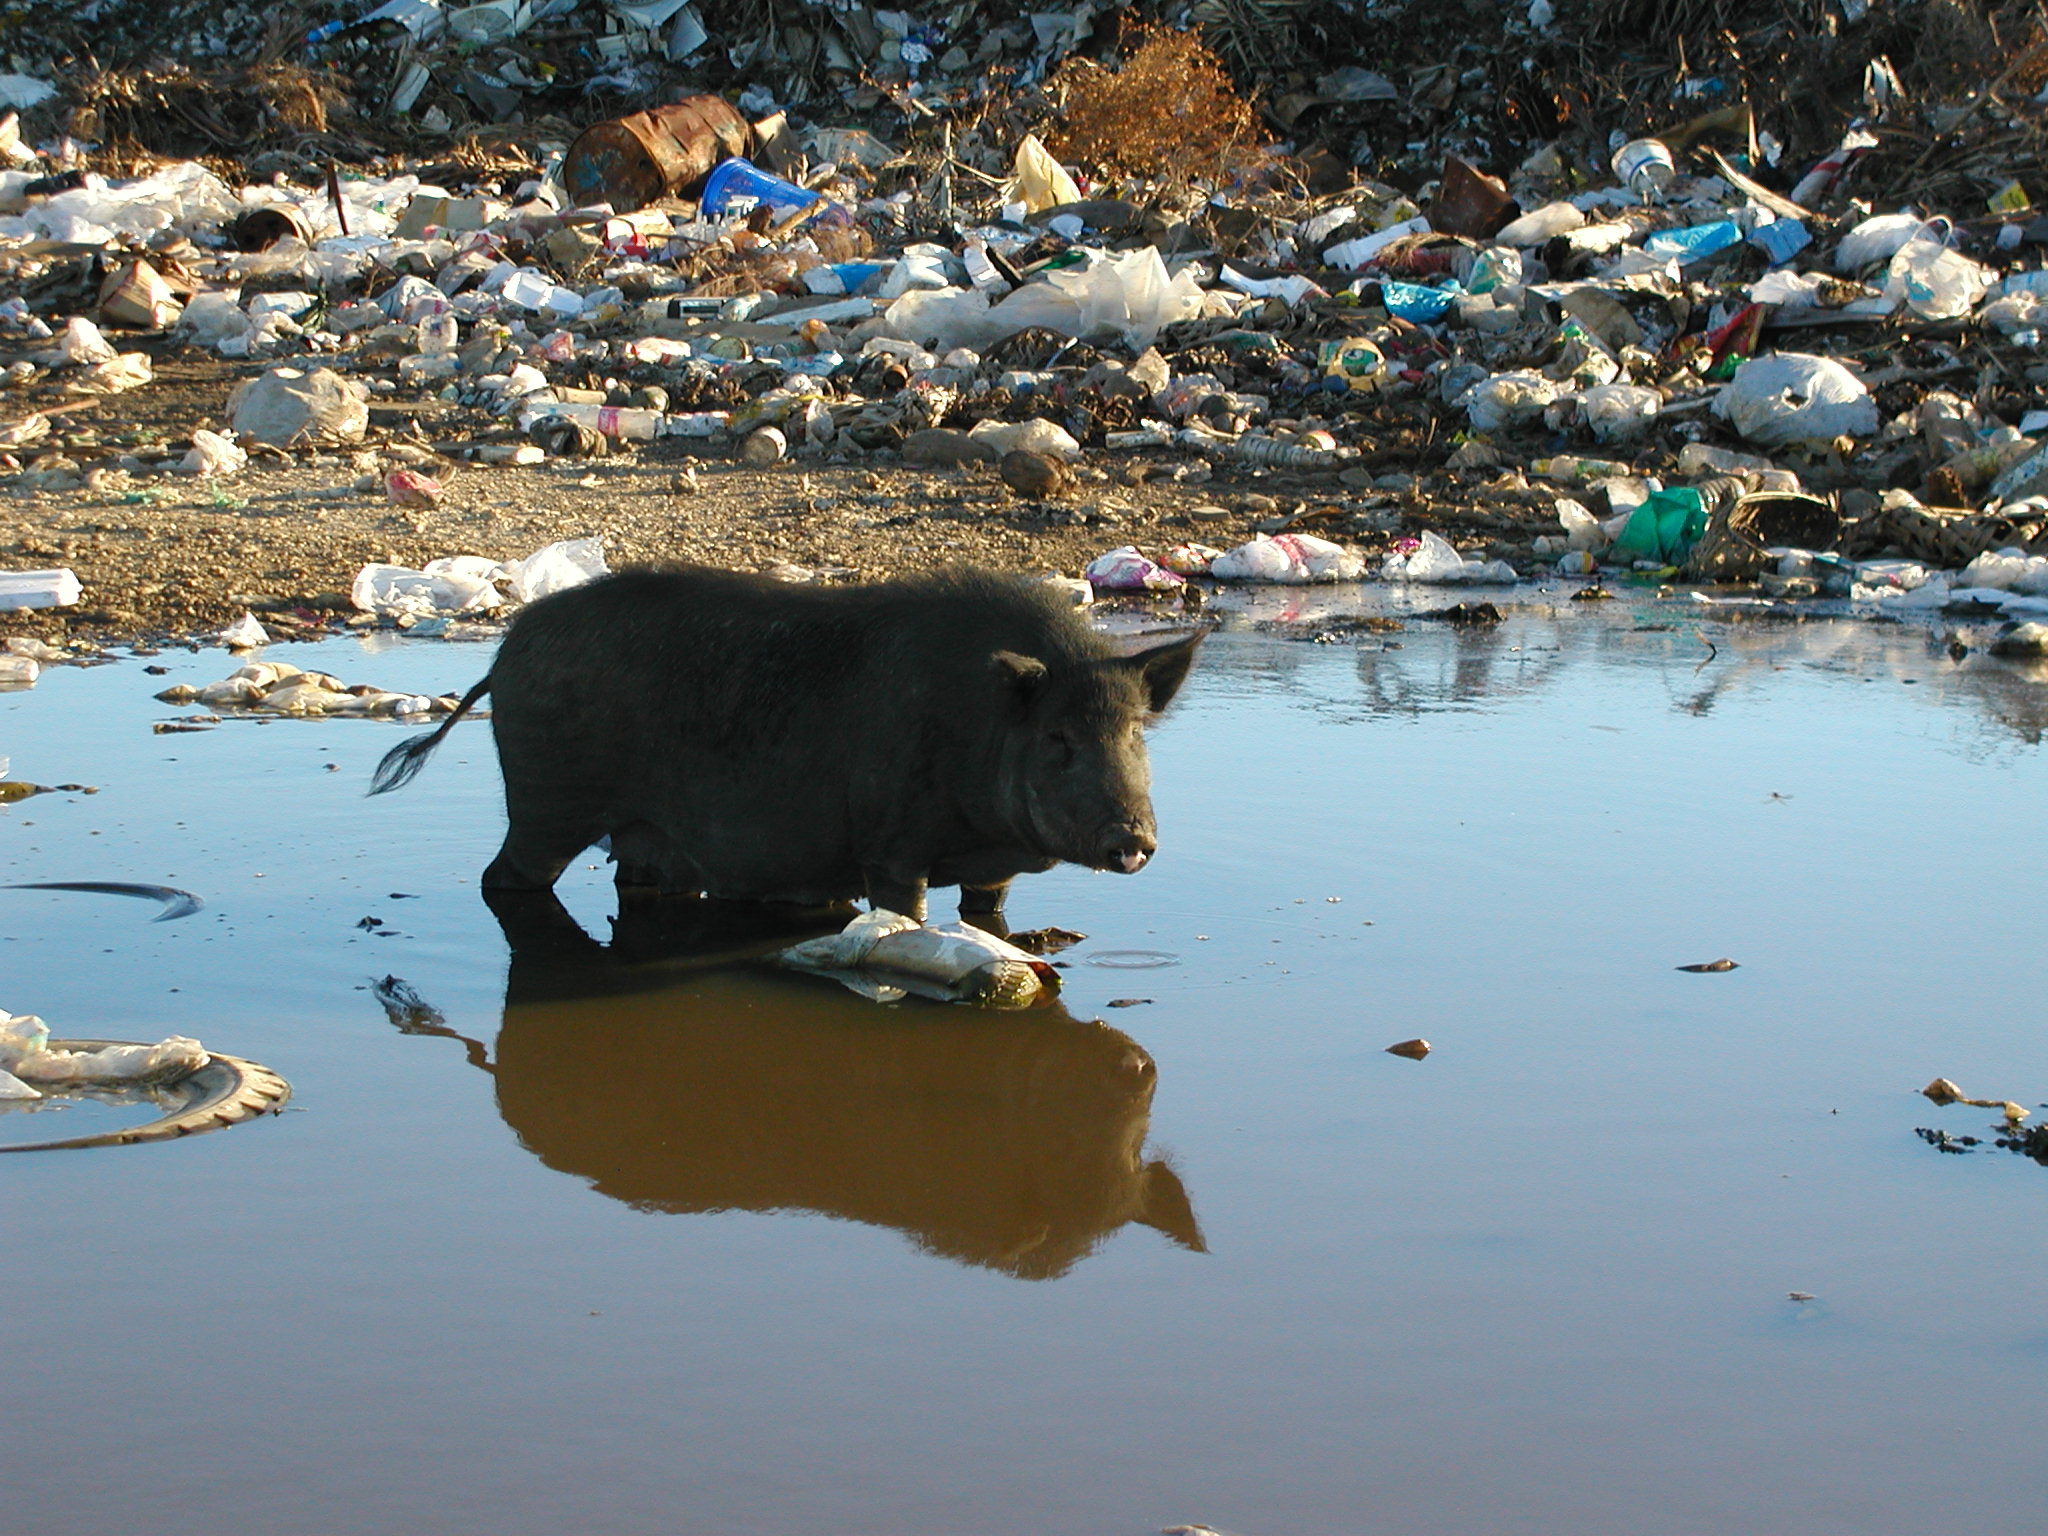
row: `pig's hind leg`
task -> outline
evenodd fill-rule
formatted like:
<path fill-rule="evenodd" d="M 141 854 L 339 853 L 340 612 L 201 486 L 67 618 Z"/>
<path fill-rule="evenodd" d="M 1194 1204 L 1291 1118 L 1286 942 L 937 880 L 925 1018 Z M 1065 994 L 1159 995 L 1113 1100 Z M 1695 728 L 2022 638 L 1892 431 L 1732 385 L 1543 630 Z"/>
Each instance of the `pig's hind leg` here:
<path fill-rule="evenodd" d="M 536 806 L 519 804 L 520 797 L 508 796 L 508 830 L 500 851 L 482 875 L 485 889 L 538 891 L 551 889 L 568 864 L 610 830 L 597 807 L 581 804 Z"/>

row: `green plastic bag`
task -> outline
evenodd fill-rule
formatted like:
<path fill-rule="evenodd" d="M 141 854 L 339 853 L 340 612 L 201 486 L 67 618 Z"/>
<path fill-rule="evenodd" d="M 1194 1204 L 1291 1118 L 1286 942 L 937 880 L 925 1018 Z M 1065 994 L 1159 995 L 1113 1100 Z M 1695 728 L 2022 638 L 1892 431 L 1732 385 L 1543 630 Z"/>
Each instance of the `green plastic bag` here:
<path fill-rule="evenodd" d="M 1698 491 L 1689 487 L 1678 487 L 1652 492 L 1633 514 L 1612 547 L 1611 558 L 1619 562 L 1651 561 L 1663 566 L 1682 565 L 1707 527 L 1708 517 Z"/>

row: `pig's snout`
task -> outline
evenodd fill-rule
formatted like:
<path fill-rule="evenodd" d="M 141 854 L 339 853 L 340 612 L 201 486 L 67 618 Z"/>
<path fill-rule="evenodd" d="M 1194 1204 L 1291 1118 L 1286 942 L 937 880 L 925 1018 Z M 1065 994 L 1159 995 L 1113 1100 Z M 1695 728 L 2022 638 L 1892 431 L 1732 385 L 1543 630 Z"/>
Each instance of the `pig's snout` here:
<path fill-rule="evenodd" d="M 1102 864 L 1103 868 L 1128 874 L 1136 873 L 1144 867 L 1156 849 L 1156 840 L 1148 834 L 1125 828 L 1111 841 Z"/>

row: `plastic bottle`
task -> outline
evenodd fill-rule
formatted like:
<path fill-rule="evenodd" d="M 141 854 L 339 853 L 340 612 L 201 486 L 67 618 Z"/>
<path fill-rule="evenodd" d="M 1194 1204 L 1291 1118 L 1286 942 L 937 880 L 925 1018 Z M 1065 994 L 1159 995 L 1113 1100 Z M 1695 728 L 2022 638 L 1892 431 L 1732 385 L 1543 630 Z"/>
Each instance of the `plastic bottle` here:
<path fill-rule="evenodd" d="M 563 416 L 616 440 L 642 442 L 651 441 L 663 432 L 665 423 L 662 413 L 638 408 L 556 401 L 536 406 L 520 416 L 520 428 L 525 431 L 534 422 L 547 415 Z"/>
<path fill-rule="evenodd" d="M 668 415 L 661 428 L 661 435 L 710 438 L 724 432 L 730 423 L 730 413 L 715 411 Z"/>
<path fill-rule="evenodd" d="M 1533 461 L 1530 466 L 1532 472 L 1544 478 L 1561 481 L 1584 483 L 1617 476 L 1627 476 L 1634 473 L 1632 466 L 1622 462 L 1565 455 L 1559 455 L 1551 458 Z"/>
<path fill-rule="evenodd" d="M 1230 457 L 1247 463 L 1293 468 L 1316 467 L 1337 463 L 1342 456 L 1337 449 L 1282 442 L 1268 437 L 1247 436 L 1224 444 L 1223 451 Z"/>

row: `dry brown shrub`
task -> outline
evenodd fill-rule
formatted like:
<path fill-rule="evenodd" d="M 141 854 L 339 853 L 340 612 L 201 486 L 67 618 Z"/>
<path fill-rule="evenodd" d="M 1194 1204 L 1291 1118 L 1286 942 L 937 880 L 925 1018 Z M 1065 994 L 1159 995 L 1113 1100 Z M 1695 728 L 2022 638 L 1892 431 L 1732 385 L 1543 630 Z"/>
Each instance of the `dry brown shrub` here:
<path fill-rule="evenodd" d="M 1085 59 L 1069 60 L 1049 82 L 1063 105 L 1050 145 L 1059 155 L 1102 173 L 1147 176 L 1173 182 L 1219 173 L 1234 150 L 1251 139 L 1257 121 L 1254 103 L 1242 97 L 1216 55 L 1197 36 L 1160 25 L 1139 25 L 1125 33 L 1126 56 L 1115 70 Z"/>
<path fill-rule="evenodd" d="M 328 131 L 331 113 L 337 114 L 347 109 L 348 99 L 338 80 L 331 73 L 318 74 L 289 64 L 275 64 L 251 70 L 249 83 L 280 124 L 291 131 L 321 133 Z"/>

